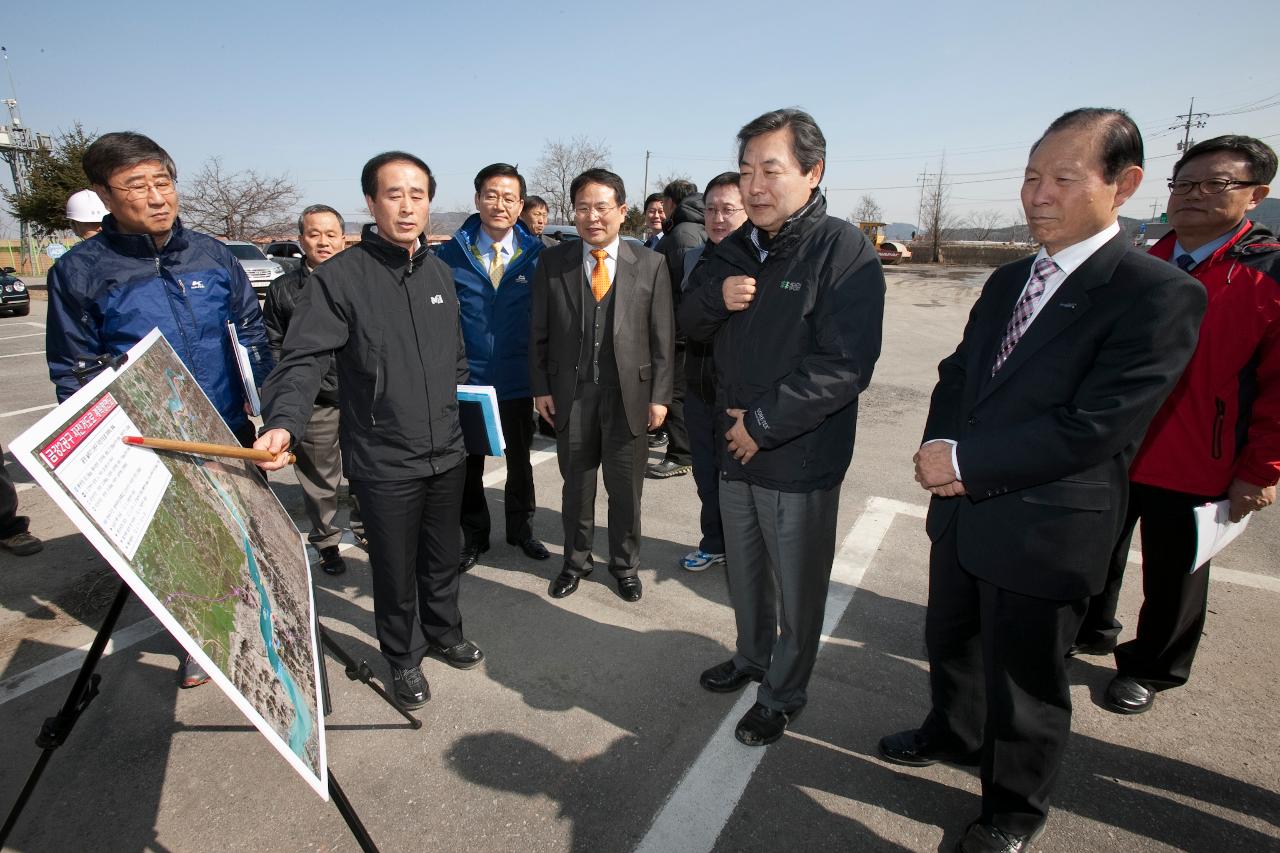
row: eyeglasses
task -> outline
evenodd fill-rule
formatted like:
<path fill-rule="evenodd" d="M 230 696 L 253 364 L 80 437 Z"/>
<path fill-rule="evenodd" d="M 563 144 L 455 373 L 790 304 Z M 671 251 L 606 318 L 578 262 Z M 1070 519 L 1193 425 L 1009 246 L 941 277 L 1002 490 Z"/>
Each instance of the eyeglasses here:
<path fill-rule="evenodd" d="M 705 211 L 707 216 L 711 218 L 722 218 L 729 219 L 745 209 L 742 207 L 733 207 L 727 206 L 723 207 L 715 206 L 708 206 Z"/>
<path fill-rule="evenodd" d="M 574 210 L 575 216 L 582 218 L 589 218 L 593 212 L 602 218 L 606 216 L 611 212 L 619 207 L 617 204 L 611 205 L 604 203 L 599 203 L 593 206 L 589 205 L 581 205 L 575 206 Z"/>
<path fill-rule="evenodd" d="M 1220 194 L 1230 188 L 1237 187 L 1260 186 L 1259 182 L 1219 179 L 1210 179 L 1201 181 L 1175 180 L 1169 181 L 1167 185 L 1171 194 L 1180 196 L 1188 194 L 1193 187 L 1198 187 L 1201 193 L 1207 195 Z"/>
<path fill-rule="evenodd" d="M 480 198 L 485 204 L 494 205 L 500 204 L 508 208 L 516 206 L 520 202 L 519 198 L 513 195 L 500 195 L 494 192 L 486 192 Z"/>
<path fill-rule="evenodd" d="M 171 196 L 177 191 L 173 180 L 161 178 L 152 182 L 136 183 L 126 186 L 108 185 L 113 189 L 123 192 L 127 201 L 135 201 L 147 197 L 153 189 L 163 196 Z"/>

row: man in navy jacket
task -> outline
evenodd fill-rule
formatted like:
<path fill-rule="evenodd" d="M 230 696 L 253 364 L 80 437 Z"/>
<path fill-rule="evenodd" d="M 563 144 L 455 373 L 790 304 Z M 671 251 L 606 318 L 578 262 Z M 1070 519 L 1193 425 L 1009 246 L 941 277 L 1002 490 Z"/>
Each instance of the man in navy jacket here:
<path fill-rule="evenodd" d="M 87 178 L 109 212 L 102 222 L 102 232 L 77 245 L 54 265 L 49 275 L 46 357 L 60 403 L 79 389 L 81 375 L 99 356 L 123 353 L 158 327 L 243 446 L 252 443 L 256 432 L 246 413 L 244 389 L 226 327 L 233 321 L 240 341 L 248 350 L 256 384 L 263 384 L 273 364 L 258 302 L 243 268 L 223 243 L 209 236 L 185 229 L 177 217 L 176 167 L 168 153 L 148 137 L 131 131 L 101 135 L 84 153 L 82 162 Z M 209 677 L 188 657 L 181 678 L 183 688 L 203 684 Z"/>
<path fill-rule="evenodd" d="M 532 281 L 543 242 L 527 230 L 520 218 L 526 195 L 526 182 L 513 165 L 498 162 L 482 169 L 475 178 L 477 212 L 436 253 L 452 269 L 460 308 L 461 322 L 472 384 L 494 386 L 498 397 L 500 421 L 506 441 L 505 538 L 532 559 L 545 561 L 550 553 L 533 534 L 531 521 L 536 504 L 529 455 L 534 426 L 528 360 Z M 464 534 L 459 569 L 468 571 L 489 547 L 491 525 L 483 484 L 485 456 L 469 454 L 460 523 Z"/>

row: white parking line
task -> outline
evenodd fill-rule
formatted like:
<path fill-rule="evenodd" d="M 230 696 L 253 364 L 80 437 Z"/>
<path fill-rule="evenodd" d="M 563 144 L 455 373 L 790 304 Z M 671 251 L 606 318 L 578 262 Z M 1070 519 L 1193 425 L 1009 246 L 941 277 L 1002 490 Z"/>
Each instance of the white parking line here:
<path fill-rule="evenodd" d="M 1 413 L 0 418 L 22 415 L 52 409 L 58 404 L 54 403 Z"/>
<path fill-rule="evenodd" d="M 755 702 L 755 690 L 747 689 L 724 718 L 712 737 L 674 790 L 637 848 L 637 853 L 665 853 L 669 851 L 710 851 L 735 808 L 766 750 L 741 746 L 732 735 L 737 721 Z M 841 618 L 896 516 L 900 514 L 923 518 L 926 508 L 884 498 L 870 497 L 866 507 L 845 538 L 833 564 L 831 589 L 827 601 L 822 632 L 825 638 L 831 634 Z"/>
<path fill-rule="evenodd" d="M 42 332 L 4 337 L 0 337 L 0 342 L 26 338 L 39 337 L 45 336 L 43 332 Z"/>
<path fill-rule="evenodd" d="M 45 350 L 40 350 L 38 351 L 34 351 L 19 353 L 0 355 L 0 358 L 9 358 L 30 356 L 37 355 L 45 355 Z"/>
<path fill-rule="evenodd" d="M 0 681 L 0 706 L 19 697 L 80 669 L 86 653 L 92 644 L 92 640 L 51 660 L 16 675 Z M 125 628 L 115 631 L 104 652 L 103 657 L 125 649 L 162 631 L 163 627 L 156 619 L 149 617 Z"/>

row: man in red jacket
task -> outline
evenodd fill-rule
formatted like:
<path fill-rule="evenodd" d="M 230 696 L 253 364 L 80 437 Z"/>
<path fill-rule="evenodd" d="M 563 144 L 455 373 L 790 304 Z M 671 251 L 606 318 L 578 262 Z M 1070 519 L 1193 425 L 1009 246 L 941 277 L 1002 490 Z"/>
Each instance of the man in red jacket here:
<path fill-rule="evenodd" d="M 1233 521 L 1273 503 L 1280 474 L 1280 241 L 1267 229 L 1251 222 L 1246 215 L 1266 196 L 1277 169 L 1276 154 L 1268 145 L 1251 137 L 1227 135 L 1196 144 L 1175 164 L 1167 213 L 1175 229 L 1152 248 L 1151 253 L 1185 269 L 1205 286 L 1209 299 L 1196 350 L 1181 379 L 1152 422 L 1130 470 L 1131 489 L 1125 524 L 1113 555 L 1106 588 L 1092 601 L 1071 653 L 1106 654 L 1114 648 L 1117 674 L 1106 690 L 1105 706 L 1116 713 L 1135 714 L 1149 710 L 1158 691 L 1185 684 L 1206 619 L 1209 564 L 1190 572 L 1197 545 L 1192 508 L 1212 500 L 1228 499 Z M 1144 599 L 1135 637 L 1117 647 L 1115 611 L 1133 529 L 1141 521 Z"/>

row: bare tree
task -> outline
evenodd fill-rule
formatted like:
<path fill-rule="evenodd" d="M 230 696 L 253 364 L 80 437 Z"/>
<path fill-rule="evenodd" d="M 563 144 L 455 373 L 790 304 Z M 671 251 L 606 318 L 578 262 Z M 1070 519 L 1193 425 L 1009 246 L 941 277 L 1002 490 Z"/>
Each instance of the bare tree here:
<path fill-rule="evenodd" d="M 870 194 L 864 194 L 860 198 L 856 207 L 850 218 L 854 223 L 861 222 L 877 222 L 882 221 L 883 213 L 882 208 Z"/>
<path fill-rule="evenodd" d="M 654 192 L 661 193 L 667 185 L 677 180 L 683 180 L 695 183 L 690 175 L 686 173 L 677 171 L 658 176 L 653 182 L 651 191 L 646 191 L 646 197 L 649 192 Z M 643 199 L 637 199 L 637 202 L 643 203 Z"/>
<path fill-rule="evenodd" d="M 1022 206 L 1019 203 L 1015 208 L 1011 218 L 1011 241 L 1017 243 L 1027 243 L 1031 242 L 1031 235 L 1027 222 L 1025 212 Z"/>
<path fill-rule="evenodd" d="M 229 173 L 224 171 L 220 158 L 212 156 L 181 193 L 181 209 L 185 224 L 192 228 L 229 239 L 254 241 L 294 228 L 289 217 L 302 196 L 295 184 L 287 178 L 262 175 L 253 170 Z"/>
<path fill-rule="evenodd" d="M 610 168 L 611 151 L 603 141 L 591 141 L 585 136 L 577 136 L 567 142 L 563 140 L 547 141 L 540 159 L 532 176 L 532 182 L 536 192 L 545 198 L 556 222 L 572 223 L 572 199 L 570 195 L 570 187 L 574 178 L 589 168 Z"/>
<path fill-rule="evenodd" d="M 924 186 L 921 199 L 920 222 L 923 238 L 928 242 L 930 253 L 930 262 L 938 263 L 941 256 L 941 245 L 948 237 L 955 225 L 956 220 L 950 209 L 950 187 L 946 180 L 945 159 L 940 165 L 936 174 L 930 175 L 928 183 Z"/>
<path fill-rule="evenodd" d="M 985 241 L 990 239 L 992 234 L 1004 226 L 1004 215 L 996 210 L 983 210 L 972 212 L 963 224 L 973 232 L 972 240 Z"/>

